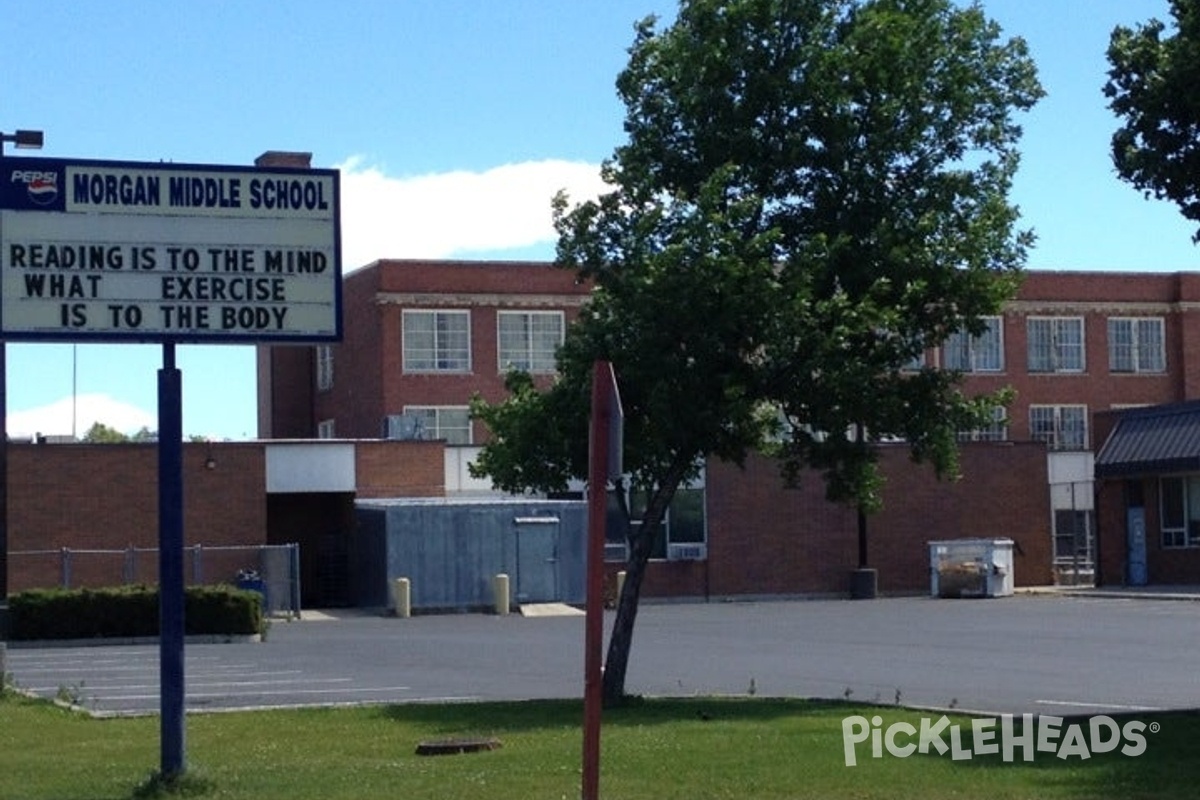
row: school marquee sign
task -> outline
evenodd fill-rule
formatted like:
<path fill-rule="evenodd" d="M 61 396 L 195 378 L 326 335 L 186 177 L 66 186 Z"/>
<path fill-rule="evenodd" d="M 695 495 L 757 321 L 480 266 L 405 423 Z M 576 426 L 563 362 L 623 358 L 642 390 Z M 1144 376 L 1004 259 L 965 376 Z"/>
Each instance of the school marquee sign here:
<path fill-rule="evenodd" d="M 338 171 L 5 157 L 0 162 L 0 332 L 8 340 L 183 342 L 334 341 L 341 336 L 339 189 Z"/>

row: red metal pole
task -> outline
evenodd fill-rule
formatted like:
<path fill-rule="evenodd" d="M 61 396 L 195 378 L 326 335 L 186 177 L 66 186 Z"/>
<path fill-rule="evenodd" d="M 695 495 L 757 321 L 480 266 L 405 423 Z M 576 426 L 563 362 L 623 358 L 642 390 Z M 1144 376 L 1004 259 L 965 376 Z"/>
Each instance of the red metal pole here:
<path fill-rule="evenodd" d="M 613 393 L 611 364 L 597 360 L 593 366 L 591 404 L 590 444 L 588 486 L 588 525 L 585 640 L 585 680 L 582 773 L 582 800 L 599 800 L 600 740 L 602 696 L 602 674 L 601 661 L 603 638 L 603 573 L 610 429 Z"/>

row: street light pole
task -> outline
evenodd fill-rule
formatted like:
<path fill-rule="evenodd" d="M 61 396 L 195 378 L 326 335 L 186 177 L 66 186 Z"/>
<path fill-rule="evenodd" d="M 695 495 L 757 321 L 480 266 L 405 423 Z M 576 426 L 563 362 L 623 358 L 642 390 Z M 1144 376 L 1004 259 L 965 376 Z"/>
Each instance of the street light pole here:
<path fill-rule="evenodd" d="M 0 641 L 7 639 L 7 597 L 9 592 L 8 573 L 8 456 L 6 342 L 0 333 Z M 43 146 L 44 136 L 41 130 L 18 130 L 10 134 L 0 133 L 0 162 L 3 162 L 3 145 L 10 142 L 18 149 L 39 149 Z"/>

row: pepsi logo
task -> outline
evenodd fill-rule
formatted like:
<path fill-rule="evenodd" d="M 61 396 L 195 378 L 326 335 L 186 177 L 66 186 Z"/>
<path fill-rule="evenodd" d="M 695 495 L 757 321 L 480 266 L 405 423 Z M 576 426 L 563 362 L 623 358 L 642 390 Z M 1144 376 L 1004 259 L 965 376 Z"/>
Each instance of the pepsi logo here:
<path fill-rule="evenodd" d="M 52 204 L 58 197 L 59 172 L 54 171 L 16 170 L 11 175 L 11 182 L 25 184 L 29 199 L 34 204 L 43 206 Z"/>

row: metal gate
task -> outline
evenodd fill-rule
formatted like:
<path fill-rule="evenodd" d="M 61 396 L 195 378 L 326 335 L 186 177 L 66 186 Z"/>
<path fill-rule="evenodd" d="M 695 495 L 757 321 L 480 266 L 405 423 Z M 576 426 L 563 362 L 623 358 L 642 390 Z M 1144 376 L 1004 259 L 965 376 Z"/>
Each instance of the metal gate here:
<path fill-rule="evenodd" d="M 1056 583 L 1060 585 L 1093 585 L 1095 578 L 1095 534 L 1094 485 L 1092 481 L 1075 481 L 1051 484 L 1054 570 Z"/>

